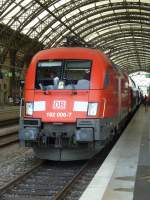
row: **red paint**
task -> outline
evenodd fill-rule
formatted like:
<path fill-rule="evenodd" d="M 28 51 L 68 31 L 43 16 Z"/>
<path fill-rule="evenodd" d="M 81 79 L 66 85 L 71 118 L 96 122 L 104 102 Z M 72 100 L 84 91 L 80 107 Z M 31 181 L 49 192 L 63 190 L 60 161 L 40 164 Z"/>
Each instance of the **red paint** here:
<path fill-rule="evenodd" d="M 120 112 L 129 111 L 131 102 L 130 101 L 130 91 L 128 81 L 128 76 L 114 68 L 109 60 L 103 53 L 98 50 L 89 49 L 85 48 L 56 48 L 42 51 L 36 54 L 32 60 L 28 70 L 26 78 L 25 93 L 25 102 L 42 101 L 46 102 L 46 111 L 37 111 L 33 112 L 32 118 L 40 118 L 44 122 L 63 122 L 67 123 L 76 122 L 76 118 L 109 118 L 116 117 Z M 93 64 L 92 66 L 90 86 L 90 90 L 76 90 L 75 93 L 71 90 L 53 90 L 45 92 L 41 90 L 35 90 L 34 87 L 35 83 L 36 65 L 39 60 L 45 60 L 48 59 L 79 59 L 92 60 Z M 98 111 L 96 116 L 92 117 L 88 117 L 86 112 L 73 111 L 74 101 L 89 102 L 95 102 L 99 103 Z M 104 82 L 107 71 L 109 74 L 109 83 L 107 87 L 104 86 Z"/>

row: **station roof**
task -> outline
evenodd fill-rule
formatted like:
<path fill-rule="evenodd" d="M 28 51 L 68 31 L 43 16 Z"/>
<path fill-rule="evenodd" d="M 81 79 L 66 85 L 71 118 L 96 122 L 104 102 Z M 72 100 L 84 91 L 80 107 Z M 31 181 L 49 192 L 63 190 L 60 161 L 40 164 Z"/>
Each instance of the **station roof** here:
<path fill-rule="evenodd" d="M 76 0 L 0 0 L 0 23 L 22 34 L 26 35 L 30 38 L 32 38 L 44 45 L 44 48 L 56 47 L 62 45 L 65 36 L 73 35 L 86 44 L 102 50 L 108 53 L 113 62 L 117 64 L 128 73 L 141 70 L 145 70 L 150 71 L 150 0 Z M 13 41 L 15 38 L 12 36 L 8 38 Z M 0 32 L 4 31 L 1 28 Z"/>

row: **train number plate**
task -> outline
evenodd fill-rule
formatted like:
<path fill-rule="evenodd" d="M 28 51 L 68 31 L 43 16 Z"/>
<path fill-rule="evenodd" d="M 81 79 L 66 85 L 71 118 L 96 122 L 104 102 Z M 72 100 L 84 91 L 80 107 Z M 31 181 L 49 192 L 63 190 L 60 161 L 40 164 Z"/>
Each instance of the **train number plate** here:
<path fill-rule="evenodd" d="M 47 117 L 52 118 L 69 118 L 73 115 L 72 114 L 71 112 L 47 112 L 46 115 Z"/>

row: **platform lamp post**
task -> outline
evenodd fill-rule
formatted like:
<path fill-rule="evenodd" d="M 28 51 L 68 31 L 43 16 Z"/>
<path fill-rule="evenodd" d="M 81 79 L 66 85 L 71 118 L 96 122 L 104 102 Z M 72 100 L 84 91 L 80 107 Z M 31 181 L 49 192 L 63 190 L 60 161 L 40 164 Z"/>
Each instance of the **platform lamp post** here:
<path fill-rule="evenodd" d="M 150 84 L 147 88 L 147 94 L 149 101 L 149 106 L 150 104 Z M 144 74 L 146 75 L 144 76 L 150 80 L 150 73 L 146 73 L 148 74 Z M 150 69 L 150 67 L 147 68 Z M 150 71 L 149 69 L 148 71 Z"/>
<path fill-rule="evenodd" d="M 2 93 L 1 84 L 3 80 L 3 75 L 1 67 L 0 68 L 0 107 L 2 104 Z"/>
<path fill-rule="evenodd" d="M 3 79 L 3 74 L 1 68 L 0 69 L 0 79 Z"/>
<path fill-rule="evenodd" d="M 147 93 L 150 98 L 150 84 L 147 88 Z"/>

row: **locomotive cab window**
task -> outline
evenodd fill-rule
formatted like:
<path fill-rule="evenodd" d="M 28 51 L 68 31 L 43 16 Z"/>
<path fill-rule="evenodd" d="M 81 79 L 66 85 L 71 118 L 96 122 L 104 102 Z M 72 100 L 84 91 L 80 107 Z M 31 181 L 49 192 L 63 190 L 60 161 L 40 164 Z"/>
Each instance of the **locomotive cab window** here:
<path fill-rule="evenodd" d="M 45 60 L 43 61 L 39 61 L 37 65 L 37 71 L 36 76 L 35 89 L 50 90 L 64 89 L 68 90 L 73 89 L 89 89 L 90 83 L 90 74 L 92 63 L 90 60 Z"/>

